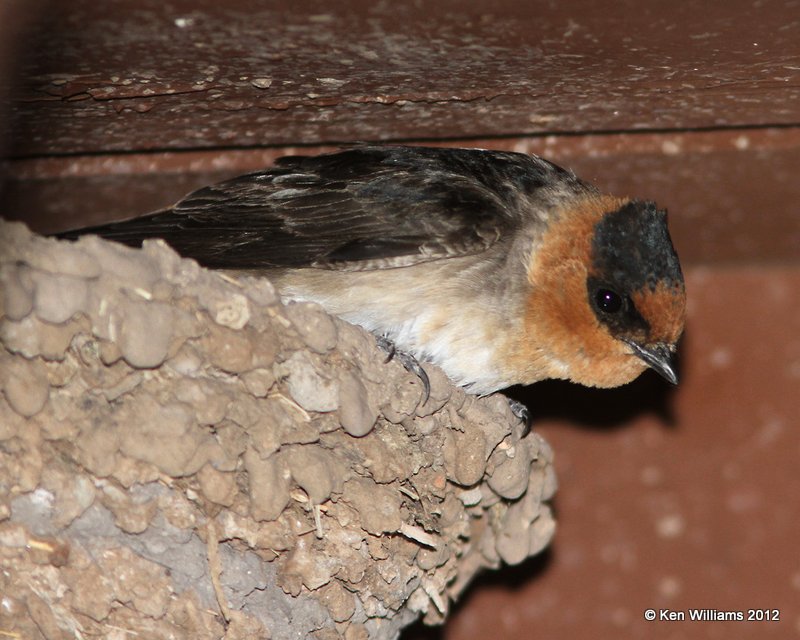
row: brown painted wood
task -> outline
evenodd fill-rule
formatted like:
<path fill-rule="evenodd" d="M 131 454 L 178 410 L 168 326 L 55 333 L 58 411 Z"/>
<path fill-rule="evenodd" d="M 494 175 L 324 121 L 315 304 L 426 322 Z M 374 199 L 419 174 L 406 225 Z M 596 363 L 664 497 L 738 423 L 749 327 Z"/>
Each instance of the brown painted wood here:
<path fill-rule="evenodd" d="M 788 125 L 800 123 L 800 9 L 794 2 L 775 0 L 698 3 L 556 1 L 449 0 L 433 3 L 349 1 L 332 4 L 326 0 L 251 2 L 120 0 L 110 3 L 76 0 L 51 3 L 26 41 L 30 47 L 22 63 L 23 81 L 15 95 L 13 132 L 15 156 L 311 143 L 331 141 L 514 135 L 559 131 L 592 131 Z"/>
<path fill-rule="evenodd" d="M 669 210 L 675 243 L 684 264 L 795 263 L 800 259 L 800 219 L 796 207 L 800 194 L 797 170 L 800 165 L 800 128 L 764 130 L 537 137 L 484 140 L 452 141 L 447 144 L 474 145 L 540 154 L 575 170 L 578 174 L 610 192 L 654 200 Z M 286 153 L 316 153 L 333 147 L 291 148 L 171 153 L 150 153 L 18 160 L 9 165 L 11 177 L 2 196 L 6 217 L 22 218 L 37 230 L 50 232 L 139 215 L 168 206 L 196 187 L 267 166 Z"/>
<path fill-rule="evenodd" d="M 800 220 L 790 203 L 800 201 L 796 167 L 800 164 L 800 8 L 791 2 L 738 0 L 703 5 L 591 1 L 519 3 L 508 0 L 461 3 L 449 0 L 418 7 L 411 2 L 385 4 L 354 0 L 333 5 L 321 1 L 244 3 L 118 1 L 102 4 L 78 0 L 50 3 L 24 37 L 28 54 L 18 56 L 21 81 L 15 89 L 9 133 L 13 158 L 3 166 L 9 179 L 0 198 L 6 217 L 23 218 L 39 230 L 49 231 L 142 214 L 168 205 L 198 186 L 270 164 L 279 154 L 324 151 L 326 141 L 451 139 L 449 144 L 510 148 L 543 154 L 612 191 L 655 199 L 672 212 L 676 241 L 686 263 L 776 262 L 796 260 L 800 253 Z M 643 131 L 633 134 L 597 134 L 609 130 Z"/>

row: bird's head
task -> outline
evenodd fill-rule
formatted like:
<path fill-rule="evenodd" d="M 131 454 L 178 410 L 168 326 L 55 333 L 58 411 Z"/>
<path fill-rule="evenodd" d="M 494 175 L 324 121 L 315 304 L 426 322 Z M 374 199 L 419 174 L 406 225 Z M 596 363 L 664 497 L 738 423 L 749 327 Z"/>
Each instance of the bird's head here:
<path fill-rule="evenodd" d="M 680 265 L 667 228 L 667 215 L 651 202 L 631 201 L 602 196 L 592 198 L 558 216 L 545 233 L 540 250 L 533 256 L 528 274 L 532 287 L 526 310 L 526 319 L 552 366 L 551 377 L 566 378 L 586 386 L 613 387 L 630 382 L 649 366 L 673 384 L 678 382 L 673 360 L 677 342 L 683 332 L 686 310 L 685 287 Z"/>

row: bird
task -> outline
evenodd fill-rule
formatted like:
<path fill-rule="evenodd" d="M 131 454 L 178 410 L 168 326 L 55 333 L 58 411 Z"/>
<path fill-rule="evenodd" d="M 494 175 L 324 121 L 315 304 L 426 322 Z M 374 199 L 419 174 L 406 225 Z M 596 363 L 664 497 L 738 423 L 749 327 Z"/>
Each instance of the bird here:
<path fill-rule="evenodd" d="M 686 293 L 681 267 L 668 230 L 667 213 L 651 201 L 609 195 L 548 160 L 529 154 L 484 149 L 362 144 L 321 155 L 280 157 L 274 166 L 196 190 L 168 209 L 133 219 L 60 234 L 68 239 L 91 233 L 135 247 L 148 238 L 162 238 L 180 254 L 212 269 L 269 277 L 285 300 L 316 302 L 331 313 L 367 329 L 417 360 L 437 364 L 454 383 L 481 397 L 514 385 L 527 385 L 546 379 L 565 379 L 585 386 L 607 388 L 625 385 L 650 367 L 672 384 L 678 383 L 674 354 L 686 320 Z"/>

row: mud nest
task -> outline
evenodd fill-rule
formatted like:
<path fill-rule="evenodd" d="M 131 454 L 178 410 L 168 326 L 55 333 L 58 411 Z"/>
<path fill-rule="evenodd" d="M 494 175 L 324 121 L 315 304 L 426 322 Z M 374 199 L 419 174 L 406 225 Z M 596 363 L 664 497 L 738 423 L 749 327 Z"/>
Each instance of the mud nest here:
<path fill-rule="evenodd" d="M 88 236 L 73 244 L 32 235 L 23 225 L 0 223 L 0 631 L 4 637 L 35 638 L 164 638 L 392 638 L 420 616 L 430 625 L 443 621 L 449 606 L 479 570 L 517 563 L 545 548 L 555 525 L 547 501 L 555 490 L 551 450 L 535 432 L 527 436 L 501 395 L 478 399 L 451 385 L 439 369 L 425 365 L 433 388 L 425 403 L 420 382 L 377 348 L 373 336 L 308 304 L 282 304 L 268 280 L 250 278 L 235 279 L 199 267 L 156 241 L 137 251 Z"/>

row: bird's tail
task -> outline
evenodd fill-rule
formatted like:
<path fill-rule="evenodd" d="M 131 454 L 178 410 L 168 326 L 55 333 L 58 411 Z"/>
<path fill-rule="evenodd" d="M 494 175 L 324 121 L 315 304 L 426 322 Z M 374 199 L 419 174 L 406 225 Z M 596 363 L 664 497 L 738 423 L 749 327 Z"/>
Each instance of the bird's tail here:
<path fill-rule="evenodd" d="M 63 231 L 51 234 L 51 237 L 67 240 L 75 240 L 88 235 L 96 235 L 108 240 L 119 242 L 134 247 L 139 247 L 144 240 L 152 238 L 163 238 L 168 224 L 172 223 L 174 215 L 172 207 L 145 215 L 102 224 Z"/>

